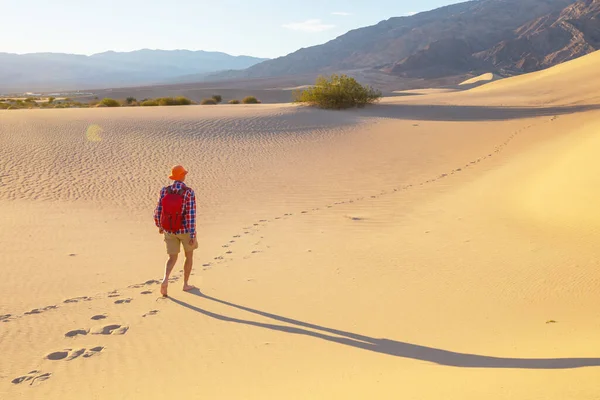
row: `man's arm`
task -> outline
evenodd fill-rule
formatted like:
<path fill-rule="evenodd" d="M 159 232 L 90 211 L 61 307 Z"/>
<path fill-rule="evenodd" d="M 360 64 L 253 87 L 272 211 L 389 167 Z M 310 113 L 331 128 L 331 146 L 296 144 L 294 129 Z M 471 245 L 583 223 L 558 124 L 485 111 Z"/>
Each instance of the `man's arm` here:
<path fill-rule="evenodd" d="M 186 194 L 186 225 L 189 231 L 191 240 L 196 238 L 196 202 L 194 190 L 189 189 Z"/>
<path fill-rule="evenodd" d="M 165 194 L 165 189 L 164 187 L 161 191 L 157 206 L 155 209 L 154 213 L 154 217 L 155 225 L 159 228 L 161 228 L 160 221 L 160 219 L 162 211 L 162 200 Z"/>

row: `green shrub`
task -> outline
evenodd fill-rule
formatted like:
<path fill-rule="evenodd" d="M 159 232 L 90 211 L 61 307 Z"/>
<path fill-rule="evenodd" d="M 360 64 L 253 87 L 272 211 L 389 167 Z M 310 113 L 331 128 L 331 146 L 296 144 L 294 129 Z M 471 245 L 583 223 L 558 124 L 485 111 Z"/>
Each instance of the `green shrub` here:
<path fill-rule="evenodd" d="M 121 105 L 118 101 L 110 98 L 105 98 L 98 104 L 100 104 L 106 107 L 120 107 Z"/>
<path fill-rule="evenodd" d="M 131 105 L 134 103 L 137 103 L 137 99 L 133 97 L 127 97 L 126 100 L 126 104 Z"/>
<path fill-rule="evenodd" d="M 242 101 L 243 104 L 259 104 L 260 102 L 256 97 L 252 96 L 246 96 Z"/>
<path fill-rule="evenodd" d="M 218 104 L 222 102 L 222 96 L 220 95 L 214 95 L 213 94 L 212 99 Z"/>
<path fill-rule="evenodd" d="M 320 76 L 317 80 L 315 86 L 294 93 L 295 101 L 326 109 L 343 109 L 355 107 L 364 107 L 365 105 L 374 103 L 380 100 L 383 94 L 367 85 L 362 85 L 353 78 L 343 75 L 338 75 L 334 74 L 329 77 Z"/>
<path fill-rule="evenodd" d="M 208 99 L 203 99 L 200 104 L 203 105 L 215 105 L 218 103 L 213 99 L 215 98 L 212 98 Z"/>
<path fill-rule="evenodd" d="M 1 102 L 0 103 L 0 109 L 8 109 L 10 106 L 11 105 Z"/>
<path fill-rule="evenodd" d="M 150 100 L 146 100 L 142 101 L 141 106 L 159 106 L 159 104 L 156 100 L 148 99 Z"/>
<path fill-rule="evenodd" d="M 240 101 L 236 99 L 232 99 L 234 100 L 231 100 L 227 103 L 232 104 L 240 104 Z"/>
<path fill-rule="evenodd" d="M 185 97 L 181 96 L 180 96 L 175 99 L 178 103 L 180 105 L 191 105 L 192 103 L 193 102 L 189 99 Z"/>
<path fill-rule="evenodd" d="M 164 98 L 160 98 L 156 99 L 156 100 L 160 106 L 171 106 L 178 105 L 177 101 L 174 98 L 170 97 L 166 97 Z"/>
<path fill-rule="evenodd" d="M 48 97 L 48 101 L 46 101 L 50 104 L 52 104 L 54 102 L 55 98 L 56 97 Z"/>

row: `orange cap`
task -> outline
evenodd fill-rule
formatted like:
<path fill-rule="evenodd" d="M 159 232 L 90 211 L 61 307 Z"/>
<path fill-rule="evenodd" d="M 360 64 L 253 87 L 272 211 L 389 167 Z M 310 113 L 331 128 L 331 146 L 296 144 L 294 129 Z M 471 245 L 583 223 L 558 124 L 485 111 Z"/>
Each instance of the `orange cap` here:
<path fill-rule="evenodd" d="M 180 165 L 177 165 L 171 168 L 171 176 L 170 174 L 169 179 L 177 181 L 182 179 L 185 178 L 185 177 L 188 172 L 184 167 Z"/>

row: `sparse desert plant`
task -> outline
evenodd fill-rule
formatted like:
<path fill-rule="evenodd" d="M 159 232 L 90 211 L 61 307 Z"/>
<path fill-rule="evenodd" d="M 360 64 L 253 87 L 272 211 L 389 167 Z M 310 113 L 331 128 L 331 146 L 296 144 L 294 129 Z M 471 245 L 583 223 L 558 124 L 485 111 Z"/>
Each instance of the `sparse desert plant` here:
<path fill-rule="evenodd" d="M 233 99 L 229 101 L 228 104 L 240 104 L 240 101 L 236 99 Z"/>
<path fill-rule="evenodd" d="M 243 104 L 259 104 L 260 102 L 256 97 L 252 96 L 246 96 L 242 101 Z"/>
<path fill-rule="evenodd" d="M 193 102 L 189 99 L 183 96 L 178 96 L 180 97 L 176 97 L 176 99 L 175 99 L 179 106 L 180 105 L 191 105 L 192 103 Z"/>
<path fill-rule="evenodd" d="M 343 109 L 357 107 L 363 107 L 368 104 L 372 104 L 380 100 L 382 93 L 367 85 L 362 85 L 355 79 L 346 75 L 340 75 L 334 74 L 329 77 L 321 76 L 318 78 L 314 86 L 294 93 L 295 102 L 304 103 L 326 109 Z"/>
<path fill-rule="evenodd" d="M 7 104 L 3 102 L 0 102 L 0 109 L 8 109 L 10 106 L 10 104 Z"/>
<path fill-rule="evenodd" d="M 52 97 L 48 97 L 47 102 L 50 104 L 52 104 L 56 98 L 51 96 Z"/>
<path fill-rule="evenodd" d="M 121 105 L 118 101 L 110 98 L 105 98 L 98 104 L 100 104 L 106 107 L 120 107 Z"/>
<path fill-rule="evenodd" d="M 176 100 L 174 98 L 170 97 L 166 97 L 164 98 L 160 98 L 156 99 L 156 100 L 160 106 L 171 106 L 178 105 Z"/>
<path fill-rule="evenodd" d="M 137 99 L 133 97 L 127 97 L 126 100 L 126 104 L 131 105 L 135 103 L 137 103 Z"/>
<path fill-rule="evenodd" d="M 144 100 L 140 105 L 145 107 L 154 106 L 159 106 L 159 104 L 156 100 L 150 99 L 146 100 Z"/>
<path fill-rule="evenodd" d="M 203 99 L 200 104 L 203 105 L 215 105 L 218 103 L 213 99 L 215 98 L 206 98 L 208 99 Z"/>
<path fill-rule="evenodd" d="M 218 104 L 222 102 L 222 96 L 220 95 L 214 95 L 213 94 L 212 99 Z"/>
<path fill-rule="evenodd" d="M 181 96 L 180 96 L 176 98 L 169 97 L 161 98 L 156 99 L 156 100 L 160 106 L 169 106 L 184 105 L 188 105 L 192 104 L 191 100 L 185 97 Z"/>

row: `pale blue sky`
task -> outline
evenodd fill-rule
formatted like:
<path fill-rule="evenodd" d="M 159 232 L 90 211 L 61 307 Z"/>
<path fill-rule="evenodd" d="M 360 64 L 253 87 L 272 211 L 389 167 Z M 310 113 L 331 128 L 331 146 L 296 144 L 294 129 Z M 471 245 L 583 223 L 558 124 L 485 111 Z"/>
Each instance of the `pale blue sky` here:
<path fill-rule="evenodd" d="M 388 18 L 423 11 L 458 2 L 456 0 L 237 0 L 0 0 L 0 37 L 4 38 L 0 43 L 0 52 L 18 53 L 45 52 L 61 52 L 81 54 L 91 54 L 108 50 L 129 51 L 145 48 L 158 49 L 179 49 L 221 51 L 235 55 L 248 55 L 271 58 L 285 55 L 298 49 L 326 42 L 352 29 L 374 24 Z"/>

